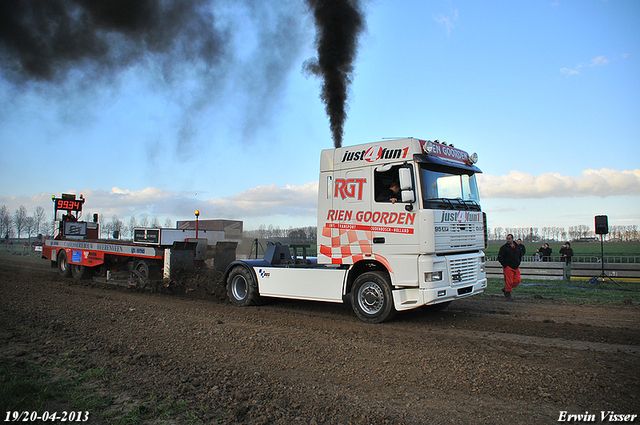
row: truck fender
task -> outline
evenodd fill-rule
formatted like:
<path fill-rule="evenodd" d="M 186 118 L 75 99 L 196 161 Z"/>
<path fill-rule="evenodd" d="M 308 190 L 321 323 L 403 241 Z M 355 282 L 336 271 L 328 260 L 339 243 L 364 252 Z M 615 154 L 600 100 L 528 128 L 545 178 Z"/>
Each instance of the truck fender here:
<path fill-rule="evenodd" d="M 387 268 L 382 263 L 370 260 L 363 260 L 353 264 L 348 272 L 343 292 L 345 297 L 351 300 L 351 290 L 354 282 L 363 273 L 371 271 L 378 271 L 386 273 L 390 283 L 393 287 L 393 279 Z"/>
<path fill-rule="evenodd" d="M 242 260 L 236 260 L 229 264 L 225 270 L 223 277 L 223 285 L 226 287 L 228 283 L 228 278 L 231 271 L 234 267 L 240 266 L 244 268 L 253 276 L 255 284 L 257 285 L 257 276 L 253 267 Z"/>

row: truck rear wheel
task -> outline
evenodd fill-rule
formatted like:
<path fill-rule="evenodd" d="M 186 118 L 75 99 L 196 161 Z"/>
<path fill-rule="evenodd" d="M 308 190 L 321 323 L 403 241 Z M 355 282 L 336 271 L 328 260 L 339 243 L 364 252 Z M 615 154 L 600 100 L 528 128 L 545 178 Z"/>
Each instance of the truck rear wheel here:
<path fill-rule="evenodd" d="M 396 315 L 391 287 L 387 277 L 382 272 L 366 272 L 361 275 L 355 280 L 352 290 L 352 307 L 357 316 L 366 323 L 380 323 L 391 319 Z"/>
<path fill-rule="evenodd" d="M 67 256 L 65 251 L 64 250 L 60 250 L 57 255 L 57 263 L 58 269 L 60 276 L 61 276 L 66 278 L 71 277 L 71 269 L 69 264 L 67 261 Z"/>
<path fill-rule="evenodd" d="M 232 269 L 227 280 L 227 290 L 230 301 L 237 306 L 243 306 L 260 305 L 262 301 L 259 295 L 257 284 L 252 274 L 245 267 L 239 266 Z"/>

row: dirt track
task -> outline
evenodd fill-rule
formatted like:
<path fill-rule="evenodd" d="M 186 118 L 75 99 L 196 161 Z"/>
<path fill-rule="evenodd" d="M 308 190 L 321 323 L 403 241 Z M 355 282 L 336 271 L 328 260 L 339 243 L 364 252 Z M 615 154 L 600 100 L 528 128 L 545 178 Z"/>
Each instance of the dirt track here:
<path fill-rule="evenodd" d="M 62 355 L 82 360 L 83 367 L 90 368 L 102 365 L 121 376 L 126 384 L 114 398 L 132 404 L 150 394 L 185 401 L 204 423 L 397 424 L 526 424 L 557 423 L 561 411 L 576 414 L 593 413 L 600 424 L 600 410 L 640 414 L 640 309 L 638 305 L 580 305 L 528 298 L 508 302 L 499 297 L 477 297 L 456 302 L 443 312 L 431 313 L 420 310 L 399 314 L 393 322 L 370 326 L 359 321 L 347 305 L 276 300 L 256 308 L 238 308 L 200 290 L 181 295 L 144 293 L 101 284 L 62 279 L 42 259 L 42 267 L 5 257 L 0 259 L 1 312 L 0 355 L 46 364 Z"/>

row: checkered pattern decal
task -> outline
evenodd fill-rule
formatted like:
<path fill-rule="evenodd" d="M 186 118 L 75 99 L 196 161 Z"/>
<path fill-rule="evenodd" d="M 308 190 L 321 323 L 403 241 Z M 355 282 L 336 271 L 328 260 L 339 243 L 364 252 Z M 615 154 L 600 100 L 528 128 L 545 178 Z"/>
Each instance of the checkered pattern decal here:
<path fill-rule="evenodd" d="M 322 230 L 322 237 L 320 242 L 319 257 L 323 256 L 329 258 L 332 264 L 354 264 L 359 261 L 365 259 L 372 259 L 380 262 L 385 265 L 390 272 L 392 272 L 390 265 L 386 259 L 379 255 L 373 254 L 371 246 L 373 238 L 373 232 L 369 230 L 360 230 L 326 226 Z"/>

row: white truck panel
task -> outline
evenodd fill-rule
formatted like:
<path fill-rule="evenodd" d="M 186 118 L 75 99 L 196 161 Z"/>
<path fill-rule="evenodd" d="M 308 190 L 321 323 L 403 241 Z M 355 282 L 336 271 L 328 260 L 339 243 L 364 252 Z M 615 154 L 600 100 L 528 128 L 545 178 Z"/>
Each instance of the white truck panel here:
<path fill-rule="evenodd" d="M 342 302 L 343 289 L 347 270 L 341 269 L 303 269 L 275 267 L 254 267 L 256 273 L 260 295 L 265 296 L 333 302 Z"/>

